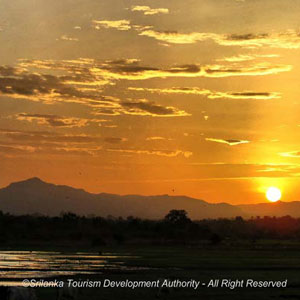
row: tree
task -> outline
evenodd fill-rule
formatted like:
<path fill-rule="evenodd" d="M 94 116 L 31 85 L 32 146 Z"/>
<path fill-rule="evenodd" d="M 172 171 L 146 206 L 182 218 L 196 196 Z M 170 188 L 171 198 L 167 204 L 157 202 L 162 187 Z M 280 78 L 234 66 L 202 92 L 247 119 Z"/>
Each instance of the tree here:
<path fill-rule="evenodd" d="M 186 224 L 191 223 L 191 220 L 188 218 L 187 213 L 185 210 L 174 210 L 176 209 L 172 210 L 165 216 L 164 220 L 167 222 L 174 224 L 178 224 L 182 225 Z"/>

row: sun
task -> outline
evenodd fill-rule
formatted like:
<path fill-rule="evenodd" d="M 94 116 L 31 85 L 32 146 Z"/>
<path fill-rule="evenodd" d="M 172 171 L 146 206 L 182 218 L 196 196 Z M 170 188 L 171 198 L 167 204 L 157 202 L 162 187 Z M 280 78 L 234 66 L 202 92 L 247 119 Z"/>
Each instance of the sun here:
<path fill-rule="evenodd" d="M 269 187 L 266 193 L 266 198 L 271 202 L 276 202 L 281 199 L 281 191 L 276 187 Z"/>

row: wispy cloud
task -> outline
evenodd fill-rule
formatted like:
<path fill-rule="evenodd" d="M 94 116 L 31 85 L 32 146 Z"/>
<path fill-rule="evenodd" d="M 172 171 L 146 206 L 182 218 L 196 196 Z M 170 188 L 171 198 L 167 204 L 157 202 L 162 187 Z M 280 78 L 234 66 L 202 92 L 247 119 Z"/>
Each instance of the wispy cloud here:
<path fill-rule="evenodd" d="M 254 64 L 250 66 L 240 65 L 217 65 L 219 64 L 211 65 L 206 65 L 202 66 L 197 64 L 179 65 L 175 65 L 168 68 L 163 68 L 144 66 L 140 65 L 138 61 L 128 63 L 128 61 L 120 61 L 116 62 L 112 61 L 102 65 L 95 65 L 92 71 L 95 76 L 103 76 L 111 79 L 136 80 L 144 80 L 154 78 L 185 77 L 195 78 L 200 77 L 207 77 L 216 78 L 238 76 L 255 76 L 275 74 L 282 72 L 286 72 L 291 70 L 292 66 L 288 65 L 284 65 L 264 63 Z"/>
<path fill-rule="evenodd" d="M 147 137 L 146 140 L 149 141 L 156 141 L 167 140 L 171 140 L 171 139 L 159 136 L 150 136 L 152 137 Z"/>
<path fill-rule="evenodd" d="M 279 155 L 284 157 L 299 158 L 300 156 L 300 151 L 289 151 L 291 152 L 287 152 L 279 153 Z"/>
<path fill-rule="evenodd" d="M 237 46 L 247 48 L 259 48 L 264 47 L 288 49 L 300 49 L 300 35 L 297 30 L 290 29 L 283 32 L 271 33 L 249 33 L 239 34 L 233 33 L 227 34 L 223 34 L 208 32 L 180 32 L 172 30 L 164 31 L 155 30 L 152 26 L 132 25 L 129 20 L 94 20 L 92 21 L 94 28 L 98 29 L 105 28 L 113 28 L 119 30 L 125 31 L 132 28 L 136 30 L 139 36 L 144 36 L 152 38 L 161 42 L 163 42 L 163 45 L 168 44 L 192 44 L 209 40 L 213 41 L 217 44 L 223 46 Z M 143 11 L 145 14 L 168 13 L 167 9 L 152 9 L 147 6 L 133 6 L 132 10 L 137 11 Z"/>
<path fill-rule="evenodd" d="M 165 94 L 183 94 L 202 95 L 206 96 L 211 99 L 223 98 L 236 99 L 257 99 L 264 100 L 275 99 L 280 98 L 280 94 L 275 92 L 255 92 L 251 91 L 235 92 L 221 92 L 211 91 L 206 89 L 202 89 L 195 87 L 177 87 L 160 89 L 158 88 L 142 88 L 130 87 L 127 89 L 134 91 L 147 92 Z"/>
<path fill-rule="evenodd" d="M 119 143 L 127 141 L 127 138 L 111 137 L 108 137 L 104 138 L 104 140 L 106 143 L 115 144 L 119 144 Z"/>
<path fill-rule="evenodd" d="M 78 42 L 80 40 L 77 38 L 71 37 L 66 35 L 62 35 L 59 39 L 59 40 L 66 41 Z"/>
<path fill-rule="evenodd" d="M 103 155 L 104 148 L 104 144 L 120 144 L 127 141 L 127 138 L 119 137 L 103 137 L 92 135 L 78 134 L 80 135 L 66 134 L 50 131 L 30 131 L 22 130 L 0 129 L 0 152 L 13 155 L 32 154 L 40 154 L 63 155 L 67 154 L 70 155 L 87 155 L 96 156 Z"/>
<path fill-rule="evenodd" d="M 43 125 L 47 125 L 53 127 L 67 127 L 71 128 L 76 127 L 84 127 L 92 123 L 100 124 L 108 121 L 107 120 L 95 119 L 76 118 L 72 117 L 67 117 L 55 115 L 39 114 L 33 114 L 21 113 L 16 116 L 17 121 L 18 120 L 31 122 L 35 121 L 39 124 Z"/>
<path fill-rule="evenodd" d="M 179 33 L 176 31 L 156 31 L 152 29 L 148 29 L 144 30 L 141 30 L 139 34 L 141 36 L 145 36 L 153 38 L 160 41 L 172 44 L 192 44 L 200 41 L 204 41 L 210 39 L 216 40 L 219 36 L 219 35 L 212 33 L 206 33 L 194 32 L 186 34 L 187 33 Z"/>
<path fill-rule="evenodd" d="M 107 29 L 111 28 L 116 29 L 122 31 L 126 31 L 131 29 L 130 21 L 128 20 L 123 19 L 121 20 L 94 20 L 92 21 L 93 25 L 94 28 L 98 30 L 102 28 L 106 28 Z"/>
<path fill-rule="evenodd" d="M 131 11 L 136 11 L 143 12 L 144 15 L 149 15 L 164 14 L 168 14 L 169 12 L 170 11 L 166 8 L 151 8 L 148 6 L 132 6 L 131 9 Z"/>
<path fill-rule="evenodd" d="M 163 106 L 152 101 L 145 99 L 140 99 L 136 100 L 121 101 L 115 107 L 109 108 L 105 108 L 95 109 L 94 112 L 95 115 L 118 115 L 122 114 L 142 116 L 163 117 L 179 117 L 190 116 L 190 114 L 184 111 L 171 106 Z"/>
<path fill-rule="evenodd" d="M 290 168 L 276 167 L 267 167 L 267 168 L 259 170 L 256 171 L 259 172 L 268 173 L 279 172 L 290 172 Z"/>
<path fill-rule="evenodd" d="M 218 59 L 218 61 L 236 62 L 250 61 L 253 60 L 263 58 L 277 58 L 281 56 L 277 54 L 241 54 L 239 55 L 229 57 L 225 57 L 221 59 Z"/>
<path fill-rule="evenodd" d="M 221 45 L 228 46 L 258 47 L 268 47 L 275 48 L 294 49 L 298 49 L 300 46 L 300 36 L 297 31 L 292 30 L 288 30 L 288 31 L 280 33 L 274 33 L 270 34 L 266 33 L 258 34 L 253 33 L 243 34 L 231 34 L 224 36 L 215 41 Z"/>
<path fill-rule="evenodd" d="M 189 114 L 182 110 L 178 110 L 178 109 L 171 106 L 163 106 L 155 103 L 155 102 L 144 99 L 139 99 L 141 100 L 133 100 L 125 102 L 121 102 L 121 106 L 126 109 L 125 113 L 127 114 L 138 115 L 147 115 L 161 117 L 187 116 L 189 116 Z"/>
<path fill-rule="evenodd" d="M 2 143 L 0 143 L 0 153 L 2 153 L 6 154 L 10 156 L 14 154 L 19 154 L 34 153 L 36 150 L 36 148 L 31 146 L 21 145 L 14 145 Z"/>
<path fill-rule="evenodd" d="M 226 140 L 226 139 L 207 138 L 204 140 L 218 143 L 221 143 L 226 144 L 230 146 L 234 146 L 236 145 L 249 143 L 250 141 L 245 140 L 229 139 Z"/>
<path fill-rule="evenodd" d="M 291 65 L 255 64 L 248 66 L 235 64 L 231 65 L 206 65 L 202 66 L 197 64 L 177 65 L 167 67 L 145 66 L 135 59 L 128 59 L 100 61 L 91 59 L 79 59 L 77 60 L 23 60 L 14 67 L 0 66 L 0 94 L 16 99 L 20 98 L 50 104 L 61 102 L 77 103 L 93 107 L 103 114 L 112 115 L 127 114 L 161 116 L 188 116 L 188 113 L 171 106 L 166 106 L 143 99 L 134 100 L 120 99 L 111 96 L 103 95 L 102 87 L 106 85 L 112 85 L 121 80 L 145 80 L 155 78 L 166 78 L 179 77 L 195 78 L 200 77 L 217 78 L 237 76 L 258 76 L 275 74 L 292 70 Z M 206 95 L 211 98 L 247 98 L 268 99 L 280 97 L 277 93 L 237 92 L 214 92 L 192 88 L 177 88 L 161 91 L 167 93 L 194 93 Z"/>
<path fill-rule="evenodd" d="M 273 48 L 277 48 L 296 49 L 300 48 L 300 36 L 297 32 L 293 30 L 289 30 L 285 32 L 281 33 L 272 33 L 274 34 L 263 33 L 259 34 L 255 33 L 239 34 L 222 34 L 197 32 L 185 33 L 180 33 L 176 31 L 158 31 L 151 29 L 146 29 L 139 32 L 139 36 L 145 36 L 153 38 L 157 40 L 172 44 L 191 44 L 208 40 L 212 40 L 216 43 L 223 46 L 239 46 L 249 48 L 268 47 Z"/>
<path fill-rule="evenodd" d="M 265 100 L 276 99 L 280 98 L 280 94 L 275 92 L 259 92 L 245 91 L 243 92 L 216 92 L 210 95 L 209 94 L 209 98 L 214 99 L 220 98 L 239 99 L 252 99 Z"/>
<path fill-rule="evenodd" d="M 189 151 L 175 150 L 156 150 L 136 149 L 120 149 L 122 148 L 115 149 L 111 148 L 106 150 L 112 152 L 117 152 L 133 154 L 138 154 L 153 155 L 169 157 L 175 157 L 181 155 L 182 155 L 186 158 L 189 158 L 193 153 Z"/>
<path fill-rule="evenodd" d="M 203 95 L 210 95 L 212 92 L 209 90 L 205 89 L 201 89 L 197 87 L 182 87 L 162 88 L 148 88 L 132 87 L 128 87 L 128 90 L 142 92 L 147 92 L 163 94 L 184 94 Z"/>
<path fill-rule="evenodd" d="M 282 72 L 286 72 L 291 70 L 292 66 L 288 65 L 264 63 L 253 64 L 249 66 L 243 64 L 221 65 L 223 64 L 205 65 L 192 64 L 178 65 L 174 65 L 166 68 L 153 66 L 147 66 L 141 65 L 139 60 L 133 59 L 128 59 L 101 61 L 86 59 L 71 61 L 59 61 L 43 60 L 45 61 L 31 60 L 24 61 L 19 65 L 24 68 L 31 67 L 40 69 L 63 70 L 72 74 L 76 69 L 78 75 L 73 77 L 81 83 L 83 79 L 91 85 L 95 81 L 104 84 L 110 83 L 115 80 L 144 80 L 154 78 L 183 77 L 210 77 L 214 78 L 236 76 L 253 76 L 274 74 Z M 66 80 L 65 77 L 61 78 Z"/>
<path fill-rule="evenodd" d="M 75 135 L 77 134 L 64 134 L 56 132 L 48 131 L 32 131 L 20 130 L 4 129 L 0 129 L 0 137 L 13 141 L 28 143 L 51 143 L 58 144 L 56 143 L 73 144 L 83 144 L 98 143 L 102 141 L 102 137 L 83 134 Z"/>

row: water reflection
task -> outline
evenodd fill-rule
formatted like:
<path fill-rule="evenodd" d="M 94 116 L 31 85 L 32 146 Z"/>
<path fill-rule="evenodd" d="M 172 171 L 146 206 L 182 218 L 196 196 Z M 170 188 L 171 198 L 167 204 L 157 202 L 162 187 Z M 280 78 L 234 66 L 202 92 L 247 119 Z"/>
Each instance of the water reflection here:
<path fill-rule="evenodd" d="M 120 256 L 109 253 L 101 255 L 97 253 L 89 253 L 85 252 L 69 253 L 39 251 L 0 251 L 0 280 L 8 279 L 41 278 L 70 275 L 91 274 L 100 274 L 105 270 L 124 270 L 128 269 L 121 260 L 132 256 Z"/>

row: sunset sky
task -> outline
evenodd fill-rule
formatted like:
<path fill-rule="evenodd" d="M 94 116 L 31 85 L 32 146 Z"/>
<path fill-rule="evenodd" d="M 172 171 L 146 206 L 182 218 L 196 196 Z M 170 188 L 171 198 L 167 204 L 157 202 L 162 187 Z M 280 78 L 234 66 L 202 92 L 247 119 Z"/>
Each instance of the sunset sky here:
<path fill-rule="evenodd" d="M 88 191 L 124 194 L 157 194 L 186 195 L 212 202 L 226 202 L 234 204 L 265 202 L 265 190 L 271 186 L 278 187 L 282 192 L 282 201 L 300 200 L 299 178 L 300 174 L 300 58 L 300 0 L 174 0 L 170 1 L 118 0 L 64 0 L 60 1 L 38 0 L 0 0 L 0 187 L 35 176 L 49 182 L 83 188 Z"/>

